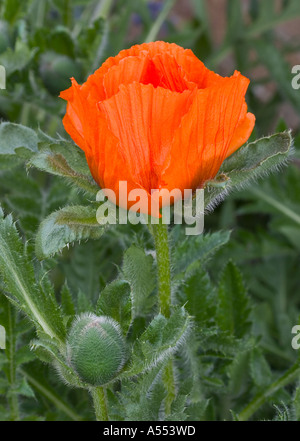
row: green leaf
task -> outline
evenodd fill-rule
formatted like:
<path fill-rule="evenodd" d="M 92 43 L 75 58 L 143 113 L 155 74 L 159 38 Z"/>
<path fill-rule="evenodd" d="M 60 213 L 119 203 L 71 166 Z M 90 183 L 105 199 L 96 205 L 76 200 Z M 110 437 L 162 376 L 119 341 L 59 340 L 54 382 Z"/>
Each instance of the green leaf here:
<path fill-rule="evenodd" d="M 126 379 L 122 381 L 122 393 L 116 404 L 120 409 L 125 418 L 126 421 L 153 421 L 164 420 L 163 415 L 163 403 L 166 396 L 166 392 L 161 378 L 162 370 L 161 366 L 159 366 L 139 377 L 134 383 Z"/>
<path fill-rule="evenodd" d="M 99 187 L 92 178 L 91 174 L 88 167 L 84 153 L 81 149 L 71 142 L 55 140 L 51 142 L 39 142 L 39 152 L 31 158 L 27 165 L 33 166 L 43 171 L 66 178 L 70 182 L 94 195 L 99 191 Z"/>
<path fill-rule="evenodd" d="M 285 164 L 291 152 L 292 140 L 290 132 L 283 132 L 267 137 L 262 138 L 254 142 L 244 145 L 224 161 L 215 179 L 206 183 L 205 192 L 205 208 L 209 210 L 213 208 L 232 190 L 242 188 L 253 180 L 263 176 L 272 171 Z"/>
<path fill-rule="evenodd" d="M 36 282 L 33 266 L 25 252 L 23 244 L 19 236 L 11 216 L 4 217 L 3 212 L 0 207 L 0 274 L 5 284 L 5 292 L 11 301 L 31 318 L 38 328 L 52 338 L 54 338 L 61 342 L 64 338 L 65 334 L 65 330 L 59 308 L 54 297 L 54 293 L 48 290 L 46 292 L 42 284 Z"/>
<path fill-rule="evenodd" d="M 27 378 L 23 378 L 21 384 L 16 388 L 14 392 L 21 395 L 25 397 L 34 398 L 35 398 L 35 396 L 34 392 L 28 383 L 26 379 Z"/>
<path fill-rule="evenodd" d="M 61 264 L 62 270 L 65 275 L 74 299 L 79 291 L 83 292 L 86 297 L 94 303 L 98 300 L 100 290 L 103 289 L 108 280 L 113 280 L 117 271 L 116 267 L 112 262 L 116 264 L 120 263 L 123 256 L 123 250 L 117 237 L 113 237 L 115 230 L 111 229 L 103 240 L 89 241 L 82 243 L 76 243 L 72 248 Z M 109 254 L 110 258 L 106 259 Z"/>
<path fill-rule="evenodd" d="M 208 260 L 223 246 L 228 243 L 231 233 L 228 231 L 222 231 L 210 234 L 205 234 L 190 236 L 183 238 L 183 232 L 180 228 L 180 236 L 177 235 L 175 230 L 171 237 L 173 252 L 172 254 L 173 258 L 173 273 L 176 278 L 181 278 L 186 275 L 186 273 L 196 267 L 201 263 L 207 264 Z"/>
<path fill-rule="evenodd" d="M 184 309 L 185 308 L 175 308 L 171 317 L 167 318 L 159 313 L 151 322 L 148 327 L 138 340 L 134 346 L 131 361 L 131 365 L 128 370 L 124 374 L 126 377 L 138 374 L 154 367 L 160 363 L 165 361 L 178 351 L 180 347 L 186 340 L 191 330 L 192 320 Z"/>
<path fill-rule="evenodd" d="M 67 365 L 65 359 L 61 354 L 57 345 L 53 341 L 48 339 L 44 337 L 39 340 L 32 340 L 32 349 L 36 354 L 43 362 L 50 363 L 54 365 L 56 369 L 65 381 L 71 385 L 77 387 L 83 387 L 83 384 L 75 372 L 71 367 Z"/>
<path fill-rule="evenodd" d="M 241 396 L 246 390 L 248 385 L 249 375 L 249 350 L 248 348 L 245 350 L 238 351 L 232 362 L 229 366 L 228 370 L 229 378 L 230 378 L 229 383 L 229 387 L 230 393 L 234 396 Z"/>
<path fill-rule="evenodd" d="M 36 242 L 36 254 L 39 259 L 43 259 L 53 255 L 61 250 L 66 246 L 76 241 L 91 239 L 99 239 L 105 231 L 105 226 L 98 224 L 96 216 L 96 208 L 93 206 L 67 206 L 53 213 L 42 222 L 37 233 Z"/>
<path fill-rule="evenodd" d="M 16 364 L 18 365 L 22 365 L 28 363 L 32 361 L 36 358 L 35 355 L 30 349 L 28 345 L 22 347 L 17 350 L 15 356 Z"/>
<path fill-rule="evenodd" d="M 72 296 L 70 291 L 66 282 L 65 282 L 61 290 L 61 303 L 63 311 L 65 315 L 71 317 L 75 316 L 76 312 L 75 313 L 75 308 Z"/>
<path fill-rule="evenodd" d="M 195 318 L 195 322 L 202 325 L 215 317 L 215 301 L 213 293 L 214 288 L 212 286 L 208 274 L 203 268 L 199 268 L 185 279 L 183 287 L 180 289 L 181 295 L 179 294 L 181 304 L 185 304 L 185 307 L 189 314 Z"/>
<path fill-rule="evenodd" d="M 250 312 L 248 298 L 243 282 L 241 274 L 237 267 L 230 261 L 225 268 L 220 280 L 218 292 L 219 301 L 216 320 L 221 329 L 238 338 L 242 338 L 249 329 L 249 324 L 248 320 Z"/>
<path fill-rule="evenodd" d="M 18 155 L 26 159 L 27 159 L 35 152 L 37 152 L 38 138 L 36 133 L 31 129 L 22 125 L 18 124 L 10 123 L 6 122 L 2 122 L 0 125 L 0 156 L 4 155 L 8 157 Z M 2 163 L 2 157 L 1 160 Z"/>
<path fill-rule="evenodd" d="M 86 292 L 83 292 L 80 288 L 78 291 L 77 297 L 76 308 L 77 314 L 79 314 L 87 312 L 92 312 L 94 308 L 90 298 L 87 296 Z"/>
<path fill-rule="evenodd" d="M 135 246 L 132 246 L 125 252 L 122 269 L 122 278 L 129 283 L 131 290 L 132 313 L 133 317 L 144 316 L 148 315 L 152 309 L 156 301 L 153 291 L 155 287 L 155 279 L 154 274 L 153 259 L 151 255 L 146 255 L 145 251 Z"/>
<path fill-rule="evenodd" d="M 116 320 L 121 326 L 123 330 L 127 331 L 130 323 L 131 317 L 131 309 L 130 292 L 131 294 L 130 286 L 128 282 L 123 280 L 116 280 L 106 286 L 100 294 L 97 305 L 97 315 L 109 316 Z"/>
<path fill-rule="evenodd" d="M 272 375 L 271 370 L 260 348 L 253 348 L 252 353 L 251 351 L 250 369 L 252 380 L 256 386 L 263 390 L 266 386 L 272 382 Z"/>

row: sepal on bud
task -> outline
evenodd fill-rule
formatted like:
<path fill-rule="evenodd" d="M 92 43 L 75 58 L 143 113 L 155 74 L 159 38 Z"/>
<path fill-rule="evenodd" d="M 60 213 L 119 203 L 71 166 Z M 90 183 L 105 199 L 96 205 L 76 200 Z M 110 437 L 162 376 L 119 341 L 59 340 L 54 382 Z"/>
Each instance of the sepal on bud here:
<path fill-rule="evenodd" d="M 74 322 L 72 326 L 68 337 L 67 346 L 68 361 L 82 381 L 93 386 L 100 386 L 106 384 L 118 375 L 125 362 L 125 342 L 123 338 L 119 324 L 114 320 L 106 316 L 98 316 L 89 313 L 85 313 L 78 317 Z"/>

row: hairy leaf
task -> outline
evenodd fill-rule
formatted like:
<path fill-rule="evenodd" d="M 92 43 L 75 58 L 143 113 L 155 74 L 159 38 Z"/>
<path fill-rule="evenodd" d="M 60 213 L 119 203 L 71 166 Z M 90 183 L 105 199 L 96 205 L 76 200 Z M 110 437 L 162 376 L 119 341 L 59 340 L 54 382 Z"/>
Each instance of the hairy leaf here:
<path fill-rule="evenodd" d="M 37 152 L 38 140 L 37 134 L 31 129 L 22 125 L 13 123 L 3 122 L 0 125 L 0 157 L 5 154 L 5 157 L 10 157 L 13 155 L 17 155 L 25 159 L 26 159 L 33 155 L 33 153 Z"/>
<path fill-rule="evenodd" d="M 230 261 L 225 268 L 220 281 L 218 293 L 219 298 L 219 302 L 217 314 L 217 322 L 221 329 L 239 338 L 243 337 L 249 328 L 249 324 L 248 319 L 250 311 L 246 292 L 240 272 L 236 266 Z"/>
<path fill-rule="evenodd" d="M 267 173 L 272 171 L 285 164 L 291 152 L 292 140 L 290 132 L 283 132 L 246 144 L 239 149 L 228 158 L 224 162 L 214 180 L 206 183 L 205 192 L 205 206 L 207 210 L 214 208 L 228 193 L 236 188 L 242 188 L 250 182 L 260 177 L 266 176 Z"/>
<path fill-rule="evenodd" d="M 0 274 L 5 284 L 5 289 L 9 298 L 17 306 L 33 320 L 38 329 L 42 330 L 47 335 L 60 341 L 64 338 L 65 332 L 61 315 L 57 304 L 55 300 L 53 292 L 44 290 L 41 283 L 37 283 L 32 265 L 25 253 L 23 244 L 13 223 L 11 216 L 4 217 L 2 209 L 0 212 Z"/>
<path fill-rule="evenodd" d="M 177 308 L 171 317 L 167 318 L 160 314 L 153 319 L 146 330 L 141 336 L 134 346 L 132 356 L 131 365 L 128 371 L 124 372 L 124 375 L 128 376 L 133 375 L 146 371 L 167 360 L 175 353 L 185 341 L 188 336 L 191 329 L 191 319 L 183 308 Z"/>
<path fill-rule="evenodd" d="M 151 310 L 156 300 L 155 296 L 151 295 L 155 287 L 155 271 L 153 265 L 153 259 L 151 255 L 146 255 L 143 249 L 132 246 L 125 252 L 122 269 L 123 277 L 130 285 L 131 291 L 132 312 L 133 317 L 146 316 Z"/>
<path fill-rule="evenodd" d="M 62 140 L 52 140 L 52 142 L 41 142 L 39 145 L 39 152 L 32 157 L 28 163 L 29 166 L 33 166 L 43 171 L 66 178 L 70 182 L 87 191 L 95 195 L 98 191 L 99 187 L 92 178 L 85 157 L 84 152 L 78 148 L 75 144 Z"/>
<path fill-rule="evenodd" d="M 127 330 L 130 322 L 131 316 L 130 288 L 130 286 L 128 282 L 121 280 L 116 280 L 105 287 L 100 294 L 97 305 L 97 315 L 106 315 L 111 317 L 117 321 L 121 326 L 123 330 Z"/>
<path fill-rule="evenodd" d="M 41 259 L 51 256 L 60 251 L 66 246 L 76 241 L 91 239 L 99 239 L 105 231 L 105 226 L 101 226 L 97 221 L 96 216 L 96 208 L 92 206 L 67 206 L 53 213 L 42 222 L 37 233 L 36 242 L 36 253 L 38 258 Z"/>

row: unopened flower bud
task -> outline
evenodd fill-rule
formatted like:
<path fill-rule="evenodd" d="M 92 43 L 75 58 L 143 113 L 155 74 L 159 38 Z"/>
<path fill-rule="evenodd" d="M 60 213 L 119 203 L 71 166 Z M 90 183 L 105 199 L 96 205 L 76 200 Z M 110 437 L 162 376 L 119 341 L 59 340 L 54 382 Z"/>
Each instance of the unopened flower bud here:
<path fill-rule="evenodd" d="M 80 316 L 76 319 L 71 328 L 68 339 L 68 359 L 70 364 L 77 373 L 81 380 L 93 386 L 99 386 L 107 383 L 117 376 L 124 364 L 125 360 L 125 344 L 119 324 L 114 320 L 105 316 L 98 316 L 88 313 Z"/>

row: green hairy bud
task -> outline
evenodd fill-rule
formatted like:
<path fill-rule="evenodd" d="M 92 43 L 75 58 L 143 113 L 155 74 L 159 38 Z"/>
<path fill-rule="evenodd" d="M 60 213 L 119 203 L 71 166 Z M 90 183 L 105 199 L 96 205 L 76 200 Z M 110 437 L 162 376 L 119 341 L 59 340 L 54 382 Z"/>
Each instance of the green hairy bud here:
<path fill-rule="evenodd" d="M 117 376 L 124 364 L 125 360 L 125 342 L 123 338 L 119 324 L 114 320 L 108 317 L 104 316 L 99 317 L 93 314 L 85 313 L 78 317 L 74 322 L 71 328 L 68 338 L 68 359 L 70 364 L 77 373 L 81 380 L 93 386 L 99 386 L 107 383 Z"/>

